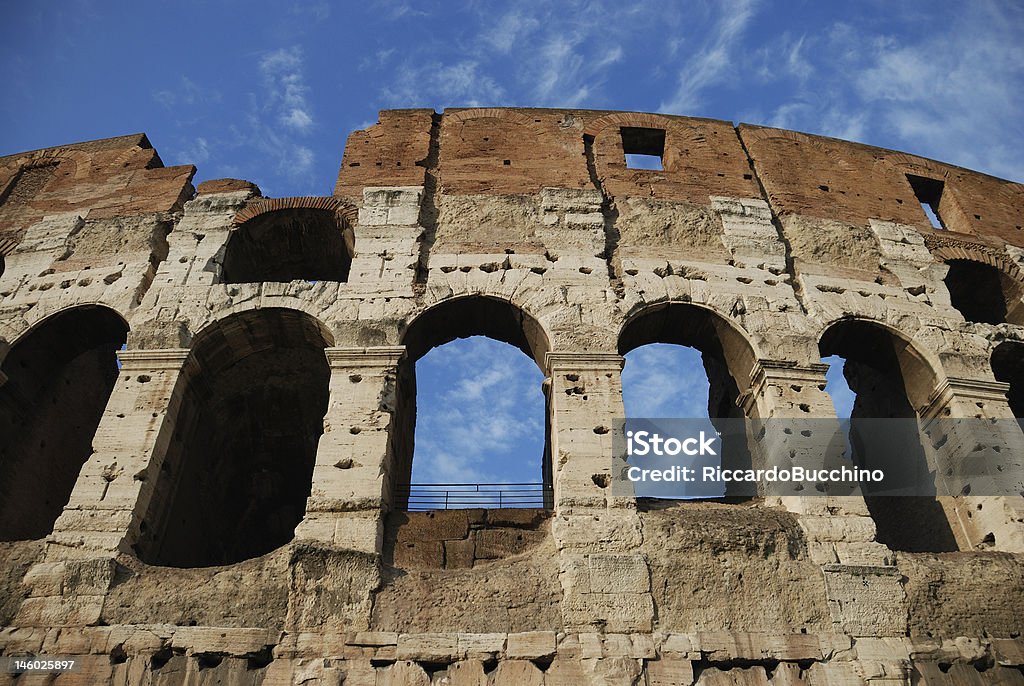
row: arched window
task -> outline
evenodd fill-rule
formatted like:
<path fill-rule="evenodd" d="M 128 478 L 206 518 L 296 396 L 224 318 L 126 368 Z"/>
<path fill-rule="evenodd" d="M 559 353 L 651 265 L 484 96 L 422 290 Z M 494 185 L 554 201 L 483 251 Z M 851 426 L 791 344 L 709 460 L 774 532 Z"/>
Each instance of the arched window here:
<path fill-rule="evenodd" d="M 845 385 L 831 372 L 827 389 L 832 395 L 840 418 L 848 409 L 851 420 L 880 419 L 914 419 L 918 416 L 910 399 L 926 397 L 934 386 L 934 373 L 908 342 L 872 321 L 844 320 L 831 325 L 820 338 L 819 347 L 823 360 L 835 367 L 841 365 Z M 959 550 L 943 505 L 933 496 L 908 496 L 874 495 L 865 487 L 865 501 L 876 526 L 877 540 L 896 550 L 915 552 L 938 552 Z M 865 469 L 880 468 L 892 477 L 934 484 L 934 476 L 928 473 L 927 462 L 915 421 L 885 423 L 884 431 L 872 423 L 853 421 L 848 438 L 854 464 Z M 881 454 L 904 456 L 899 464 L 879 464 L 874 457 Z"/>
<path fill-rule="evenodd" d="M 1005 341 L 996 346 L 992 354 L 991 365 L 995 378 L 999 381 L 1009 383 L 1010 387 L 1007 393 L 1007 399 L 1014 416 L 1018 419 L 1024 419 L 1024 343 L 1017 341 Z"/>
<path fill-rule="evenodd" d="M 708 431 L 713 431 L 717 420 L 741 419 L 745 416 L 739 405 L 739 379 L 747 379 L 755 356 L 745 338 L 725 319 L 707 309 L 682 303 L 651 308 L 630 319 L 619 337 L 619 351 L 626 359 L 622 375 L 623 395 L 627 419 L 648 418 L 708 419 Z M 731 461 L 729 468 L 750 467 L 751 458 L 744 437 L 731 432 L 724 435 L 722 451 Z M 693 493 L 671 483 L 658 497 L 726 497 L 731 500 L 748 500 L 751 494 L 721 493 Z"/>
<path fill-rule="evenodd" d="M 137 546 L 139 557 L 147 563 L 178 567 L 196 567 L 231 564 L 269 552 L 291 540 L 306 510 L 317 447 L 327 408 L 330 371 L 324 351 L 333 342 L 317 320 L 296 310 L 270 308 L 236 314 L 209 326 L 197 335 L 183 376 L 175 390 L 177 414 L 169 418 L 173 428 Z"/>
<path fill-rule="evenodd" d="M 346 220 L 335 210 L 308 207 L 280 209 L 259 214 L 243 222 L 231 233 L 225 250 L 222 279 L 223 283 L 288 282 L 296 280 L 315 281 L 319 280 L 343 282 L 347 280 L 352 258 L 352 234 Z"/>
<path fill-rule="evenodd" d="M 491 297 L 474 296 L 452 300 L 433 307 L 415 319 L 403 338 L 408 351 L 399 378 L 398 430 L 393 434 L 395 509 L 420 510 L 467 508 L 527 508 L 550 507 L 551 469 L 546 427 L 546 404 L 539 367 L 549 346 L 539 323 L 509 303 Z"/>
<path fill-rule="evenodd" d="M 50 533 L 57 518 L 68 501 L 81 467 L 91 454 L 94 435 L 118 376 L 116 352 L 125 343 L 128 327 L 115 311 L 99 306 L 83 306 L 67 310 L 46 319 L 14 345 L 0 367 L 0 540 L 38 539 Z"/>
<path fill-rule="evenodd" d="M 970 260 L 953 259 L 947 261 L 949 270 L 944 280 L 950 295 L 951 303 L 964 317 L 967 321 L 991 324 L 1024 322 L 1024 307 L 1021 302 L 1021 284 L 1004 272 L 990 265 Z"/>

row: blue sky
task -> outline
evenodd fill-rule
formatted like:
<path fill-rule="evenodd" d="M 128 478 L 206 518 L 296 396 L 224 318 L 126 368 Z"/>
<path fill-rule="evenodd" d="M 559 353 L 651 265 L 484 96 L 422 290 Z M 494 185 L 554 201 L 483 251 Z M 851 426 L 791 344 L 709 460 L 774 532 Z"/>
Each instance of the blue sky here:
<path fill-rule="evenodd" d="M 862 0 L 850 2 L 739 0 L 706 1 L 520 0 L 516 2 L 371 0 L 347 3 L 229 0 L 221 2 L 169 1 L 6 1 L 0 10 L 0 155 L 77 141 L 146 131 L 167 165 L 196 163 L 198 181 L 229 176 L 253 180 L 270 196 L 330 194 L 348 132 L 374 123 L 379 108 L 493 105 L 560 106 L 655 111 L 785 127 L 904 150 L 1020 181 L 1024 180 L 1024 5 L 1015 1 Z M 419 444 L 461 445 L 462 463 L 434 448 L 415 464 L 430 481 L 464 473 L 466 480 L 518 479 L 509 469 L 539 457 L 537 411 L 515 404 L 458 403 L 453 390 L 463 383 L 508 388 L 507 398 L 541 398 L 535 365 L 513 348 L 496 366 L 489 362 L 490 345 L 471 339 L 431 353 L 420 362 L 420 426 L 435 426 Z M 699 406 L 700 367 L 683 355 L 662 348 L 632 352 L 625 373 L 627 402 L 647 413 L 678 416 Z M 629 400 L 631 378 L 643 379 L 642 359 L 659 365 L 659 407 L 652 398 Z M 523 447 L 472 454 L 473 446 L 491 446 L 498 437 L 527 440 Z M 452 429 L 455 421 L 477 421 L 483 409 L 491 422 L 483 433 Z"/>

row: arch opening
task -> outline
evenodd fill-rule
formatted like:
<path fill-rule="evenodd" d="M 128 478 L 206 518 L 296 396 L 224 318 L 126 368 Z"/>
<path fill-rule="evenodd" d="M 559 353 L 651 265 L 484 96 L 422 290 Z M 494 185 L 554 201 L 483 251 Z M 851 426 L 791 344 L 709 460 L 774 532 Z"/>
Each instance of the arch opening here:
<path fill-rule="evenodd" d="M 824 362 L 841 365 L 846 388 L 832 375 L 828 389 L 841 419 L 846 407 L 851 420 L 882 419 L 915 419 L 922 400 L 935 385 L 933 371 L 908 342 L 874 322 L 848 319 L 832 324 L 821 337 L 818 345 Z M 909 552 L 946 552 L 959 550 L 946 510 L 934 496 L 897 496 L 872 494 L 869 486 L 864 486 L 864 500 L 876 526 L 876 540 L 895 550 Z M 855 466 L 872 470 L 880 467 L 887 473 L 897 468 L 901 477 L 933 480 L 915 422 L 888 422 L 883 432 L 876 424 L 852 422 L 847 437 Z M 876 455 L 903 455 L 905 459 L 900 465 L 879 464 Z M 837 388 L 845 397 L 852 393 L 852 404 L 838 400 Z"/>
<path fill-rule="evenodd" d="M 408 352 L 399 369 L 395 432 L 391 436 L 394 468 L 389 471 L 390 506 L 396 510 L 551 508 L 551 470 L 547 401 L 539 368 L 549 345 L 540 323 L 508 302 L 480 295 L 450 300 L 428 309 L 413 321 L 402 339 Z M 531 365 L 520 353 L 537 363 Z"/>
<path fill-rule="evenodd" d="M 993 266 L 971 260 L 953 259 L 947 261 L 949 269 L 944 281 L 949 292 L 951 303 L 964 317 L 967 321 L 988 324 L 1013 323 L 1018 324 L 1024 322 L 1024 305 L 1021 301 L 1022 289 L 1021 284 L 1007 274 Z"/>
<path fill-rule="evenodd" d="M 261 214 L 249 219 L 232 231 L 225 249 L 222 278 L 223 283 L 288 282 L 298 280 L 347 282 L 352 257 L 352 235 L 346 221 L 334 210 L 315 208 L 287 208 Z"/>
<path fill-rule="evenodd" d="M 627 419 L 658 418 L 681 418 L 707 421 L 709 431 L 722 430 L 722 466 L 729 469 L 750 469 L 753 459 L 747 441 L 733 431 L 725 431 L 721 420 L 743 419 L 745 415 L 740 405 L 741 387 L 749 377 L 756 355 L 743 334 L 721 316 L 701 307 L 680 303 L 673 303 L 649 309 L 630 319 L 620 333 L 619 350 L 626 360 L 622 375 L 623 395 Z M 728 485 L 721 493 L 707 494 L 673 486 L 663 494 L 647 497 L 640 495 L 641 500 L 723 498 L 728 502 L 751 501 L 751 496 L 733 493 Z"/>
<path fill-rule="evenodd" d="M 996 380 L 1010 384 L 1007 394 L 1008 403 L 1015 418 L 1024 420 L 1024 342 L 1014 341 L 1004 341 L 994 348 L 991 358 L 991 366 Z"/>
<path fill-rule="evenodd" d="M 14 344 L 0 368 L 0 541 L 39 539 L 51 533 L 54 523 L 67 503 L 83 464 L 92 453 L 94 436 L 118 376 L 117 352 L 127 340 L 128 327 L 119 314 L 103 306 L 81 306 L 50 316 Z"/>
<path fill-rule="evenodd" d="M 235 314 L 208 327 L 196 336 L 185 375 L 175 390 L 178 412 L 167 420 L 173 423 L 152 501 L 140 529 L 135 551 L 145 563 L 176 567 L 201 567 L 231 564 L 265 554 L 290 541 L 305 512 L 318 445 L 328 404 L 330 369 L 323 349 L 333 344 L 330 336 L 314 318 L 296 310 L 271 308 Z"/>

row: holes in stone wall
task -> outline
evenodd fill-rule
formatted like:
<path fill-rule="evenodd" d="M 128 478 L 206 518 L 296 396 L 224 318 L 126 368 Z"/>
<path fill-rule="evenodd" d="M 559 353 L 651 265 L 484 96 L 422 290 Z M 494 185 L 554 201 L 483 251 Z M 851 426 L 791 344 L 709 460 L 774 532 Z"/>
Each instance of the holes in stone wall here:
<path fill-rule="evenodd" d="M 822 336 L 819 345 L 823 360 L 835 364 L 834 356 L 841 359 L 847 390 L 833 378 L 827 388 L 832 393 L 837 415 L 858 419 L 914 419 L 917 415 L 909 397 L 918 397 L 928 388 L 934 388 L 934 376 L 921 359 L 916 359 L 908 344 L 880 326 L 866 321 L 845 320 L 832 325 Z M 877 540 L 895 550 L 914 552 L 941 552 L 958 550 L 954 534 L 941 503 L 933 497 L 872 495 L 866 485 L 864 499 L 876 526 Z M 868 469 L 880 468 L 894 478 L 906 478 L 922 483 L 931 478 L 919 435 L 913 423 L 892 422 L 884 431 L 873 430 L 870 424 L 852 424 L 847 438 L 855 466 Z M 875 454 L 904 455 L 906 459 L 900 465 L 877 464 L 871 459 Z M 914 383 L 906 383 L 904 379 L 912 377 Z"/>
<path fill-rule="evenodd" d="M 13 346 L 0 368 L 8 380 L 0 386 L 0 540 L 39 539 L 50 533 L 57 518 L 68 501 L 81 467 L 92 452 L 93 437 L 118 376 L 116 352 L 126 340 L 127 327 L 123 319 L 111 309 L 97 306 L 82 306 L 65 311 L 45 320 Z"/>
<path fill-rule="evenodd" d="M 944 181 L 907 174 L 907 178 L 915 195 L 932 227 L 939 230 L 946 230 L 947 228 L 942 219 L 939 212 L 944 186 Z"/>
<path fill-rule="evenodd" d="M 538 322 L 507 302 L 483 296 L 451 300 L 427 310 L 412 323 L 403 339 L 408 351 L 400 371 L 395 431 L 390 436 L 396 461 L 393 504 L 398 509 L 422 510 L 463 508 L 550 507 L 551 470 L 546 407 L 539 364 L 549 346 Z"/>
<path fill-rule="evenodd" d="M 655 170 L 663 170 L 663 163 L 665 147 L 665 130 L 661 129 L 634 127 L 621 127 L 620 132 L 625 159 L 626 167 L 632 169 Z"/>
<path fill-rule="evenodd" d="M 948 260 L 949 270 L 944 280 L 950 295 L 951 304 L 962 314 L 967 321 L 991 324 L 997 324 L 1006 322 L 1021 323 L 1024 319 L 1024 314 L 1021 299 L 1021 284 L 1011 277 L 993 266 L 970 260 Z"/>
<path fill-rule="evenodd" d="M 227 283 L 286 282 L 298 280 L 315 281 L 320 280 L 342 282 L 347 280 L 352 258 L 352 237 L 350 231 L 338 214 L 330 210 L 307 208 L 281 209 L 259 215 L 245 222 L 230 234 L 224 257 L 222 282 Z"/>
<path fill-rule="evenodd" d="M 135 545 L 140 558 L 147 563 L 179 567 L 199 567 L 228 564 L 265 554 L 290 541 L 303 516 L 310 491 L 313 465 L 327 407 L 330 370 L 323 349 L 333 343 L 316 319 L 298 311 L 270 308 L 236 314 L 206 328 L 197 336 L 191 351 L 197 372 L 181 379 L 180 403 L 154 495 L 145 518 L 148 526 Z"/>

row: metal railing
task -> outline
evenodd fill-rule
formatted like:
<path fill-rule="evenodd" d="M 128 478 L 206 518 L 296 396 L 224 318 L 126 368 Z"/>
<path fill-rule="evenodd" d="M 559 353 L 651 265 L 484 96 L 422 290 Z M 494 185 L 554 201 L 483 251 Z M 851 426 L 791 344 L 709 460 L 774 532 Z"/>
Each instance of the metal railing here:
<path fill-rule="evenodd" d="M 396 489 L 400 507 L 404 502 L 406 511 L 416 511 L 478 508 L 483 509 L 510 508 L 551 508 L 553 501 L 553 493 L 551 485 L 540 483 L 482 483 L 478 484 L 440 483 L 431 484 L 413 484 L 400 486 Z"/>

